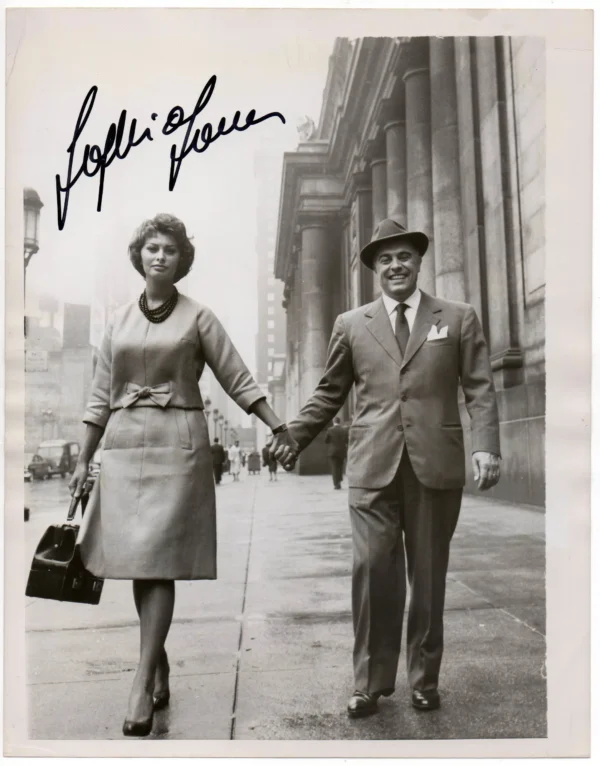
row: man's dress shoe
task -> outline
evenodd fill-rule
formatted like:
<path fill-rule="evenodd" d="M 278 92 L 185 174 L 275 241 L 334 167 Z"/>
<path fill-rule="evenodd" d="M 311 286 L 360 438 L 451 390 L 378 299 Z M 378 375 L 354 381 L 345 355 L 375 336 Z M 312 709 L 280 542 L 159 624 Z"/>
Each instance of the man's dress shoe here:
<path fill-rule="evenodd" d="M 349 717 L 356 718 L 372 715 L 378 711 L 378 707 L 377 702 L 380 695 L 376 693 L 370 694 L 358 691 L 355 691 L 349 701 L 347 709 Z"/>
<path fill-rule="evenodd" d="M 423 711 L 429 711 L 434 710 L 440 707 L 440 698 L 437 690 L 431 690 L 425 691 L 413 690 L 411 701 L 414 708 Z"/>

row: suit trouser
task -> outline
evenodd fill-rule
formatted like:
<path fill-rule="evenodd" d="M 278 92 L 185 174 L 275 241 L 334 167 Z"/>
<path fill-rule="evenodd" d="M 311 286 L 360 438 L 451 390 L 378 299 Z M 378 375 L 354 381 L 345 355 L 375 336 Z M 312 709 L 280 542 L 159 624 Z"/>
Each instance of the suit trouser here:
<path fill-rule="evenodd" d="M 450 544 L 459 516 L 463 489 L 433 490 L 421 485 L 415 474 L 405 449 L 393 483 L 382 489 L 350 488 L 349 499 L 353 539 L 352 605 L 354 629 L 354 669 L 356 689 L 368 693 L 383 692 L 390 693 L 394 690 L 401 644 L 407 574 L 411 590 L 407 627 L 407 666 L 410 688 L 424 691 L 437 688 L 443 649 L 443 613 Z"/>
<path fill-rule="evenodd" d="M 338 487 L 337 486 L 341 485 L 342 479 L 343 477 L 344 459 L 343 457 L 331 456 L 329 458 L 331 472 L 333 480 L 334 486 Z"/>
<path fill-rule="evenodd" d="M 214 464 L 213 467 L 215 481 L 218 485 L 221 482 L 223 469 L 223 465 L 221 464 Z"/>

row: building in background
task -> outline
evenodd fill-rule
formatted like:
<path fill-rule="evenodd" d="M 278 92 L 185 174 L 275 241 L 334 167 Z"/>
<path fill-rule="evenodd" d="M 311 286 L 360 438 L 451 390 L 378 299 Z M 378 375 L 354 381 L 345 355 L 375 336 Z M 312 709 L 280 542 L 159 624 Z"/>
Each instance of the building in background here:
<path fill-rule="evenodd" d="M 256 214 L 257 298 L 258 327 L 256 338 L 256 379 L 277 414 L 284 419 L 284 410 L 278 410 L 270 391 L 270 384 L 273 379 L 273 363 L 277 357 L 285 356 L 286 330 L 286 317 L 283 305 L 283 285 L 275 279 L 275 250 L 284 148 L 278 132 L 266 135 L 255 154 L 254 164 L 258 202 Z M 260 420 L 254 418 L 257 435 L 257 445 L 260 450 L 271 433 Z"/>
<path fill-rule="evenodd" d="M 206 364 L 200 382 L 200 388 L 205 407 L 205 412 L 209 428 L 209 432 L 211 443 L 216 436 L 224 446 L 230 446 L 234 440 L 241 432 L 244 423 L 247 419 L 247 415 L 225 392 L 219 383 L 211 369 Z"/>
<path fill-rule="evenodd" d="M 287 317 L 286 363 L 281 382 L 285 389 L 287 420 L 306 402 L 323 373 L 331 329 L 337 314 L 373 300 L 378 295 L 372 273 L 360 264 L 359 251 L 370 239 L 374 226 L 386 216 L 397 216 L 411 229 L 424 230 L 432 241 L 420 273 L 420 287 L 433 295 L 474 304 L 488 340 L 500 410 L 504 479 L 489 494 L 521 503 L 544 504 L 545 370 L 544 342 L 545 78 L 545 54 L 543 38 L 422 38 L 337 39 L 331 57 L 318 129 L 293 152 L 285 155 L 277 238 L 276 277 L 283 282 Z M 303 474 L 328 470 L 322 436 L 301 455 L 298 468 Z M 461 402 L 469 464 L 469 419 Z M 352 396 L 341 413 L 345 420 L 352 418 Z"/>
<path fill-rule="evenodd" d="M 41 441 L 51 439 L 61 439 L 81 441 L 84 429 L 82 419 L 88 400 L 92 380 L 93 350 L 89 342 L 90 324 L 90 306 L 66 303 L 61 307 L 63 319 L 63 329 L 62 338 L 52 325 L 43 326 L 36 320 L 30 327 L 25 348 L 25 452 L 30 453 L 36 450 Z"/>

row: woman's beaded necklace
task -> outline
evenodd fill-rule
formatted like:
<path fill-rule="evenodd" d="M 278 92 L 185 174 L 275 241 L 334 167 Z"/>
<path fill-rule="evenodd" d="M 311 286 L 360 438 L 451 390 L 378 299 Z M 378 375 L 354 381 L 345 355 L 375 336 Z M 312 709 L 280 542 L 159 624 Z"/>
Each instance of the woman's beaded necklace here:
<path fill-rule="evenodd" d="M 165 321 L 170 316 L 178 302 L 178 292 L 176 288 L 174 288 L 174 292 L 168 300 L 155 309 L 150 309 L 148 308 L 146 291 L 144 290 L 139 299 L 138 304 L 141 311 L 148 320 L 153 323 L 160 323 Z"/>

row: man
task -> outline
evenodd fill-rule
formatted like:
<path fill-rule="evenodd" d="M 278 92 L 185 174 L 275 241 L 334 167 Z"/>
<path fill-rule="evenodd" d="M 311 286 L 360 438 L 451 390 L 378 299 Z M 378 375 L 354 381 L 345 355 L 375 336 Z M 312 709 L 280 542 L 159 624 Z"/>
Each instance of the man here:
<path fill-rule="evenodd" d="M 341 489 L 341 485 L 347 452 L 347 445 L 348 437 L 346 429 L 341 426 L 339 417 L 334 417 L 333 424 L 328 430 L 325 439 L 327 446 L 327 450 L 334 487 L 337 490 Z"/>
<path fill-rule="evenodd" d="M 376 228 L 371 242 L 360 252 L 363 263 L 375 271 L 383 296 L 374 302 L 338 316 L 333 329 L 325 372 L 315 392 L 289 427 L 289 432 L 278 434 L 273 451 L 289 471 L 296 458 L 340 408 L 354 383 L 357 405 L 350 433 L 347 471 L 353 544 L 352 606 L 355 641 L 354 650 L 355 691 L 348 704 L 348 715 L 356 718 L 377 712 L 378 698 L 394 692 L 400 648 L 407 574 L 411 590 L 407 628 L 407 669 L 413 707 L 427 712 L 440 706 L 438 683 L 443 647 L 443 613 L 450 542 L 458 520 L 465 475 L 464 444 L 458 405 L 458 386 L 460 381 L 470 419 L 473 475 L 480 491 L 494 486 L 501 476 L 498 413 L 489 357 L 483 333 L 473 307 L 428 295 L 417 289 L 417 277 L 428 246 L 426 234 L 408 231 L 397 221 L 387 218 Z"/>
<path fill-rule="evenodd" d="M 223 465 L 225 460 L 225 450 L 219 442 L 219 439 L 215 437 L 213 445 L 211 445 L 211 449 L 213 462 L 213 467 L 215 482 L 218 486 L 221 482 L 223 469 Z"/>

